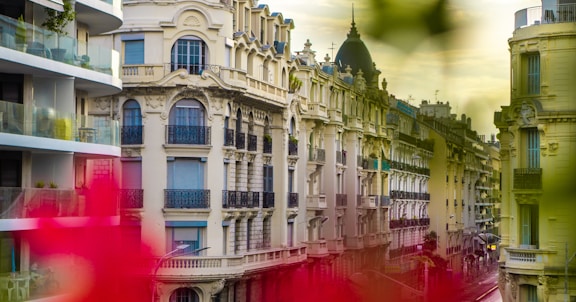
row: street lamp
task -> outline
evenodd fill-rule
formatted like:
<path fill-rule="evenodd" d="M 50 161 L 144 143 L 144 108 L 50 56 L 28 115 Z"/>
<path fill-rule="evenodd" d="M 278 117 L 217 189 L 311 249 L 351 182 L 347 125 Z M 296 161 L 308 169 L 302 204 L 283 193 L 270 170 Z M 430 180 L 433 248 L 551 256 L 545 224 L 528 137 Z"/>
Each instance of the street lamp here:
<path fill-rule="evenodd" d="M 207 249 L 211 247 L 206 247 L 193 250 L 189 252 L 184 253 L 175 255 L 177 252 L 184 250 L 190 246 L 191 245 L 185 244 L 180 244 L 182 245 L 178 245 L 175 249 L 170 252 L 169 252 L 161 257 L 156 264 L 152 277 L 152 302 L 155 302 L 155 296 L 156 290 L 155 281 L 157 273 L 161 265 L 165 260 L 178 256 L 182 256 L 182 255 L 198 253 L 199 252 Z"/>

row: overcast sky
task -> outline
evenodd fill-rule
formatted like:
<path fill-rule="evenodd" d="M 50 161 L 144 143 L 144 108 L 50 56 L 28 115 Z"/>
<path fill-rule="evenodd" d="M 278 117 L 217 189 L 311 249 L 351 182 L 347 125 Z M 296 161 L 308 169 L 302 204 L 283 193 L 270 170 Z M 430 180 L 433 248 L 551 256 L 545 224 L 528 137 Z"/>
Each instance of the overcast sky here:
<path fill-rule="evenodd" d="M 361 0 L 355 2 L 355 20 L 362 39 L 367 46 L 377 67 L 381 72 L 380 83 L 383 77 L 388 81 L 388 92 L 417 106 L 423 100 L 450 102 L 453 112 L 460 116 L 463 112 L 472 118 L 472 128 L 483 134 L 497 133 L 493 123 L 493 112 L 499 110 L 500 106 L 509 104 L 509 56 L 507 40 L 512 36 L 514 24 L 514 13 L 518 10 L 542 4 L 539 0 L 449 0 L 448 6 L 455 29 L 450 35 L 452 44 L 440 43 L 436 38 L 429 38 L 410 35 L 419 42 L 411 50 L 395 45 L 395 41 L 372 40 L 365 32 L 372 21 L 366 14 L 369 0 Z M 352 1 L 345 0 L 261 0 L 259 4 L 267 4 L 272 12 L 280 12 L 283 16 L 294 20 L 295 28 L 292 32 L 292 52 L 302 50 L 306 39 L 310 39 L 318 61 L 322 62 L 325 55 L 335 56 L 339 46 L 343 43 L 350 28 Z M 390 1 L 404 7 L 423 7 L 417 3 L 431 0 L 370 0 L 371 1 Z M 334 43 L 335 50 L 330 49 Z"/>

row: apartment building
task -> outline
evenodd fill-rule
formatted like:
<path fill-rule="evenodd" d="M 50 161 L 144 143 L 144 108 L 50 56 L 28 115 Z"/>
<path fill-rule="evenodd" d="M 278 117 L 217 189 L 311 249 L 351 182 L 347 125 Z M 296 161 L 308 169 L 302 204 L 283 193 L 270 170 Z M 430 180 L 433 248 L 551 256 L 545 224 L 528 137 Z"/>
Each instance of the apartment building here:
<path fill-rule="evenodd" d="M 70 288 L 71 283 L 65 281 L 77 272 L 78 266 L 72 265 L 82 257 L 74 252 L 84 240 L 67 241 L 65 249 L 55 237 L 47 237 L 40 226 L 49 225 L 59 234 L 75 234 L 81 237 L 86 226 L 97 226 L 105 230 L 119 226 L 119 215 L 113 198 L 105 201 L 89 198 L 88 193 L 94 182 L 104 182 L 113 187 L 119 166 L 117 160 L 121 154 L 118 122 L 114 120 L 114 104 L 107 96 L 120 92 L 122 84 L 119 75 L 119 54 L 110 47 L 93 43 L 90 37 L 119 28 L 123 19 L 120 1 L 41 1 L 12 0 L 0 2 L 0 239 L 0 301 L 44 298 L 60 291 L 37 285 L 32 279 L 33 273 L 59 283 L 62 290 Z M 69 255 L 68 262 L 59 258 L 63 252 Z M 90 219 L 94 215 L 99 215 L 99 219 Z"/>
<path fill-rule="evenodd" d="M 576 263 L 573 259 L 576 248 L 575 223 L 572 215 L 576 210 L 574 199 L 575 159 L 574 155 L 575 137 L 574 117 L 576 89 L 573 84 L 576 79 L 573 66 L 576 66 L 575 43 L 576 1 L 543 1 L 541 6 L 522 9 L 515 13 L 515 25 L 512 37 L 508 40 L 510 48 L 511 92 L 510 103 L 494 114 L 494 123 L 498 127 L 501 144 L 502 184 L 501 188 L 502 196 L 500 230 L 501 235 L 499 288 L 504 301 L 574 301 L 576 297 Z"/>

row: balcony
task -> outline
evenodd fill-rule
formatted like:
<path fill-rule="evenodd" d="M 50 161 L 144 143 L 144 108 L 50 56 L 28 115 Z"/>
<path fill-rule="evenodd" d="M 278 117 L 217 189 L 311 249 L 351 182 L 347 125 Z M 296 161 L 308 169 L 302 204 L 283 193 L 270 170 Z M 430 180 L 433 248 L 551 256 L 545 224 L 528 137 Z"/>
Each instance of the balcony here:
<path fill-rule="evenodd" d="M 121 209 L 143 209 L 143 189 L 120 189 L 119 191 L 120 205 Z"/>
<path fill-rule="evenodd" d="M 289 137 L 288 146 L 288 154 L 291 156 L 297 156 L 298 154 L 298 140 L 292 136 Z"/>
<path fill-rule="evenodd" d="M 380 195 L 380 206 L 383 207 L 389 207 L 390 205 L 390 196 L 384 195 Z"/>
<path fill-rule="evenodd" d="M 222 203 L 222 208 L 259 208 L 259 192 L 234 191 L 223 190 Z"/>
<path fill-rule="evenodd" d="M 347 207 L 347 194 L 336 194 L 336 207 Z"/>
<path fill-rule="evenodd" d="M 4 15 L 0 15 L 0 28 L 2 28 L 2 37 L 0 40 L 0 46 L 50 60 L 60 62 L 109 75 L 118 74 L 118 67 L 113 65 L 113 58 L 119 58 L 118 53 L 108 48 L 104 48 L 94 43 L 84 43 L 72 37 L 58 34 L 47 29 L 13 19 Z M 22 64 L 26 64 L 26 62 L 18 62 Z"/>
<path fill-rule="evenodd" d="M 211 128 L 208 126 L 189 126 L 171 125 L 167 125 L 166 128 L 166 136 L 168 144 L 185 144 L 206 145 L 210 145 Z"/>
<path fill-rule="evenodd" d="M 174 209 L 210 209 L 210 190 L 196 189 L 165 189 L 165 208 Z"/>
<path fill-rule="evenodd" d="M 378 234 L 374 233 L 369 233 L 364 236 L 364 247 L 372 247 L 376 246 L 380 244 L 380 240 Z"/>
<path fill-rule="evenodd" d="M 522 169 L 514 169 L 514 173 L 513 186 L 515 190 L 538 190 L 542 189 L 542 168 L 524 168 Z"/>
<path fill-rule="evenodd" d="M 39 107 L 26 105 L 4 101 L 0 101 L 0 132 L 5 133 L 49 138 L 70 141 L 94 143 L 106 145 L 119 146 L 119 127 L 116 121 L 109 121 L 108 124 L 100 123 L 96 126 L 93 120 L 93 116 L 82 116 L 69 113 L 60 112 L 48 107 Z"/>
<path fill-rule="evenodd" d="M 378 196 L 376 195 L 372 195 L 368 196 L 360 196 L 360 203 L 362 207 L 367 208 L 376 208 L 378 203 L 377 200 Z"/>
<path fill-rule="evenodd" d="M 399 117 L 397 114 L 391 113 L 387 113 L 386 117 L 386 121 L 387 125 L 393 126 L 397 126 L 399 122 Z"/>
<path fill-rule="evenodd" d="M 73 190 L 30 188 L 0 187 L 0 205 L 1 219 L 43 218 L 66 217 L 83 217 L 97 214 L 101 216 L 113 216 L 118 215 L 118 205 L 115 198 L 107 204 L 99 204 L 96 207 L 87 202 L 86 196 L 79 191 Z"/>
<path fill-rule="evenodd" d="M 248 134 L 248 146 L 247 150 L 250 151 L 257 151 L 257 137 L 256 135 Z"/>
<path fill-rule="evenodd" d="M 143 126 L 122 126 L 121 129 L 121 144 L 124 145 L 139 145 L 143 144 Z"/>
<path fill-rule="evenodd" d="M 544 9 L 540 6 L 532 7 L 520 10 L 515 13 L 515 29 L 521 28 L 527 26 L 545 24 L 576 22 L 576 4 L 561 4 L 559 5 L 547 5 Z"/>
<path fill-rule="evenodd" d="M 560 258 L 556 251 L 535 249 L 506 248 L 506 268 L 517 271 L 530 270 L 534 270 L 543 271 L 548 268 L 554 269 L 564 266 L 563 259 Z"/>
<path fill-rule="evenodd" d="M 353 249 L 363 249 L 364 247 L 364 237 L 363 235 L 360 235 L 356 236 L 346 236 L 344 241 L 345 243 L 346 248 Z"/>
<path fill-rule="evenodd" d="M 325 163 L 326 159 L 325 158 L 325 149 L 316 148 L 314 149 L 310 149 L 309 152 L 309 161 L 319 163 Z"/>
<path fill-rule="evenodd" d="M 224 136 L 225 134 L 224 141 L 224 146 L 228 146 L 229 147 L 234 146 L 235 139 L 234 129 L 224 128 L 225 131 Z"/>
<path fill-rule="evenodd" d="M 236 144 L 235 142 L 236 149 L 241 150 L 245 149 L 245 145 L 246 135 L 245 133 L 237 132 L 235 137 L 236 139 Z"/>
<path fill-rule="evenodd" d="M 327 240 L 327 247 L 329 252 L 332 253 L 343 253 L 344 251 L 344 239 L 342 238 L 337 238 L 339 239 L 335 239 Z"/>
<path fill-rule="evenodd" d="M 274 208 L 275 205 L 274 192 L 263 192 L 263 208 Z"/>
<path fill-rule="evenodd" d="M 157 273 L 158 276 L 173 276 L 190 278 L 196 276 L 205 278 L 209 276 L 214 276 L 214 278 L 222 278 L 223 275 L 237 276 L 252 272 L 286 265 L 299 263 L 306 260 L 307 254 L 307 247 L 292 247 L 283 249 L 273 249 L 260 251 L 250 252 L 240 255 L 213 257 L 208 256 L 198 257 L 182 256 L 165 260 L 161 265 Z"/>
<path fill-rule="evenodd" d="M 308 110 L 307 114 L 313 116 L 314 118 L 327 119 L 328 117 L 327 107 L 325 104 L 321 103 L 309 102 L 308 105 Z"/>
<path fill-rule="evenodd" d="M 263 138 L 263 153 L 267 154 L 271 154 L 272 152 L 272 139 L 270 136 L 266 136 L 266 134 Z"/>
<path fill-rule="evenodd" d="M 298 193 L 293 192 L 289 192 L 288 195 L 288 202 L 287 207 L 290 208 L 297 208 L 298 206 Z"/>
<path fill-rule="evenodd" d="M 307 208 L 314 209 L 326 209 L 327 207 L 326 197 L 323 193 L 319 195 L 311 195 L 307 196 Z"/>
<path fill-rule="evenodd" d="M 316 241 L 312 241 L 306 242 L 307 248 L 307 252 L 309 257 L 323 257 L 329 255 L 328 251 L 327 242 L 324 240 L 318 240 Z"/>

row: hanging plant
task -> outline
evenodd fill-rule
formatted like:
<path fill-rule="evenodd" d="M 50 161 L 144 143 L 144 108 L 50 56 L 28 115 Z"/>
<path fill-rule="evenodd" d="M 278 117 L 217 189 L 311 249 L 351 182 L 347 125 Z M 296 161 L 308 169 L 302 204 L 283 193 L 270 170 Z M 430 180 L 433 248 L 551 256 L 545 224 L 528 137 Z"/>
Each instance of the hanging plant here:
<path fill-rule="evenodd" d="M 75 19 L 76 14 L 69 0 L 64 0 L 63 8 L 62 12 L 47 8 L 45 10 L 47 17 L 46 21 L 41 25 L 54 33 L 66 35 L 68 34 L 64 29 L 69 23 Z"/>
<path fill-rule="evenodd" d="M 297 93 L 300 89 L 302 85 L 302 81 L 298 78 L 292 74 L 290 74 L 289 77 L 289 93 Z"/>

